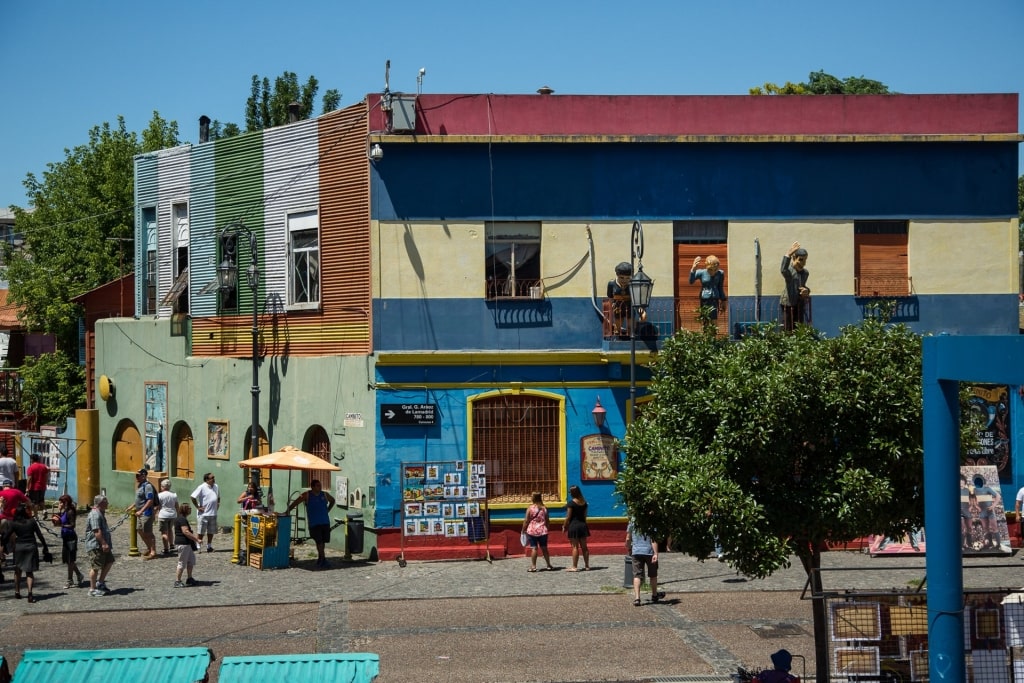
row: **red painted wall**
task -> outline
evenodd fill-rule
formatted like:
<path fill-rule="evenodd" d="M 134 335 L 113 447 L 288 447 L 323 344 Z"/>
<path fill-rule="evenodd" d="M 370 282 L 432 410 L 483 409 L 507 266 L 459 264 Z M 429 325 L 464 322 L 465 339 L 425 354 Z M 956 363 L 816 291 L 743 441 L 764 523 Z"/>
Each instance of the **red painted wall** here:
<path fill-rule="evenodd" d="M 702 96 L 456 95 L 425 94 L 418 96 L 416 133 L 434 135 L 760 135 L 1018 133 L 1018 94 L 991 94 L 818 96 Z M 380 93 L 366 96 L 371 110 L 370 131 L 385 132 L 385 118 L 379 107 Z"/>

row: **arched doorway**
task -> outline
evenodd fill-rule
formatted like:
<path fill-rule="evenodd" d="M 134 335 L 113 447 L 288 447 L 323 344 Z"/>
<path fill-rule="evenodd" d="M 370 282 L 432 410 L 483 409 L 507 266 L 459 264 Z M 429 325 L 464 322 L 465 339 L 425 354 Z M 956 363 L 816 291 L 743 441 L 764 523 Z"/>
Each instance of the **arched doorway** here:
<path fill-rule="evenodd" d="M 307 431 L 303 440 L 302 450 L 314 455 L 323 460 L 331 463 L 331 456 L 330 439 L 325 429 L 318 425 L 313 425 Z M 308 487 L 311 480 L 316 479 L 320 481 L 323 490 L 334 494 L 331 472 L 325 471 L 303 470 L 301 480 L 302 487 Z M 337 505 L 346 505 L 347 501 L 339 501 Z"/>
<path fill-rule="evenodd" d="M 195 475 L 195 467 L 194 440 L 193 433 L 189 425 L 184 422 L 179 422 L 173 426 L 172 435 L 172 447 L 171 451 L 173 460 L 169 469 L 173 476 L 181 478 L 193 479 Z"/>
<path fill-rule="evenodd" d="M 144 459 L 143 441 L 139 430 L 131 420 L 122 420 L 117 426 L 114 433 L 112 448 L 114 455 L 114 469 L 118 471 L 134 472 L 143 467 Z"/>

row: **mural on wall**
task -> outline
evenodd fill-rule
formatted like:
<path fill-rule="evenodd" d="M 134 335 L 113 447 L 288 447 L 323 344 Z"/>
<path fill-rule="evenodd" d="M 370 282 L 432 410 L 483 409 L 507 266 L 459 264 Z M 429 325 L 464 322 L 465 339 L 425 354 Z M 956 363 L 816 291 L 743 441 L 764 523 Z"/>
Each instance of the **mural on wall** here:
<path fill-rule="evenodd" d="M 145 382 L 145 466 L 152 471 L 162 472 L 166 470 L 165 437 L 167 430 L 167 382 Z"/>
<path fill-rule="evenodd" d="M 209 420 L 208 423 L 207 445 L 208 443 L 207 457 L 215 459 L 229 459 L 229 423 L 226 421 Z"/>
<path fill-rule="evenodd" d="M 1012 469 L 1010 454 L 1011 441 L 1010 436 L 1009 389 L 1007 385 L 975 385 L 970 387 L 970 418 L 977 428 L 977 445 L 967 451 L 965 465 L 993 465 L 997 469 L 1000 483 L 1013 484 Z"/>
<path fill-rule="evenodd" d="M 972 555 L 998 553 L 1012 554 L 1004 505 L 1000 490 L 998 473 L 994 465 L 967 465 L 961 467 L 960 496 L 962 550 L 964 555 Z"/>

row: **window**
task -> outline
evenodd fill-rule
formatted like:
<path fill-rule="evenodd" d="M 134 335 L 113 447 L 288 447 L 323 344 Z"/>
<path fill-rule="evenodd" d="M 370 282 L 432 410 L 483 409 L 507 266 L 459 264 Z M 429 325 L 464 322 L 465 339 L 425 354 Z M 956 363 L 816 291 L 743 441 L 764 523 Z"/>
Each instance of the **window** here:
<path fill-rule="evenodd" d="M 900 220 L 867 220 L 854 222 L 854 268 L 856 297 L 905 297 L 911 295 L 912 283 L 908 270 L 908 222 Z"/>
<path fill-rule="evenodd" d="M 289 284 L 289 305 L 293 307 L 316 307 L 320 300 L 320 279 L 318 217 L 317 211 L 288 214 Z"/>
<path fill-rule="evenodd" d="M 142 313 L 147 314 L 155 314 L 157 310 L 157 236 L 156 213 L 155 207 L 148 207 L 142 209 L 142 217 L 146 248 L 143 280 L 145 288 L 145 307 Z"/>
<path fill-rule="evenodd" d="M 531 288 L 540 288 L 540 275 L 541 225 L 536 222 L 488 222 L 485 227 L 486 243 L 485 253 L 486 299 L 522 297 L 527 298 L 531 297 Z"/>
<path fill-rule="evenodd" d="M 560 474 L 563 437 L 561 399 L 542 395 L 502 393 L 473 400 L 470 414 L 473 461 L 487 463 L 488 497 L 494 503 L 530 503 L 532 491 L 540 491 L 546 501 L 560 500 L 562 496 Z"/>
<path fill-rule="evenodd" d="M 172 205 L 172 225 L 174 244 L 174 251 L 173 276 L 176 282 L 189 268 L 189 222 L 188 205 L 184 203 L 177 203 Z M 189 313 L 189 295 L 186 283 L 180 290 L 174 302 L 174 311 L 178 313 Z"/>

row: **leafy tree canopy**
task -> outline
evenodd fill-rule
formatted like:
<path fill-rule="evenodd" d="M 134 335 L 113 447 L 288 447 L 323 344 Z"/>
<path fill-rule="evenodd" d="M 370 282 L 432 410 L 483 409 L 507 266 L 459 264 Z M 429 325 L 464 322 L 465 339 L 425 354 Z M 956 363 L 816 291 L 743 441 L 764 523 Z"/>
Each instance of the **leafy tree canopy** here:
<path fill-rule="evenodd" d="M 923 523 L 922 473 L 921 338 L 902 325 L 891 326 L 871 317 L 860 324 L 844 328 L 838 337 L 821 339 L 808 327 L 788 335 L 764 329 L 736 343 L 705 333 L 681 333 L 666 342 L 652 370 L 653 400 L 627 432 L 627 465 L 617 490 L 640 528 L 662 538 L 671 536 L 682 551 L 700 557 L 710 555 L 718 538 L 727 561 L 745 575 L 763 577 L 788 564 L 791 553 L 797 555 L 808 569 L 818 566 L 818 554 L 825 541 L 847 541 L 871 534 L 897 535 Z"/>
<path fill-rule="evenodd" d="M 755 95 L 818 95 L 841 94 L 847 95 L 864 94 L 892 94 L 887 86 L 879 81 L 860 77 L 849 77 L 841 79 L 820 70 L 809 74 L 807 82 L 801 83 L 795 83 L 788 81 L 782 86 L 767 81 L 762 86 L 751 88 L 748 94 Z"/>
<path fill-rule="evenodd" d="M 270 78 L 253 75 L 250 86 L 250 95 L 246 102 L 245 113 L 245 133 L 282 125 L 288 123 L 288 107 L 293 102 L 299 103 L 299 120 L 311 118 L 314 114 L 314 103 L 319 87 L 319 81 L 313 76 L 300 86 L 298 76 L 293 72 L 286 71 L 274 80 L 272 88 Z M 235 136 L 242 132 L 238 125 L 213 120 L 210 127 L 210 139 Z M 340 106 L 341 94 L 335 88 L 326 91 L 321 101 L 321 114 L 336 110 Z"/>

